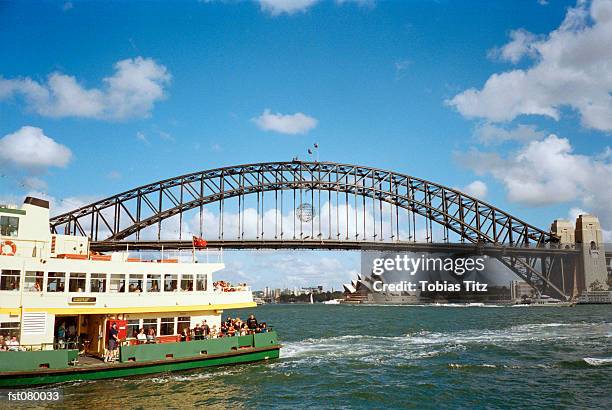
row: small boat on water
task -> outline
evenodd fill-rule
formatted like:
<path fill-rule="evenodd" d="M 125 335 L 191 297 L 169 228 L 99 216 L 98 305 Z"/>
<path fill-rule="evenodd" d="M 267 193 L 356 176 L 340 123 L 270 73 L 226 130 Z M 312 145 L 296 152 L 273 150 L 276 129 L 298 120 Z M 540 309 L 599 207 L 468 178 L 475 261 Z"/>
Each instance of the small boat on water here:
<path fill-rule="evenodd" d="M 547 295 L 541 295 L 532 299 L 528 298 L 523 300 L 515 305 L 513 306 L 525 306 L 548 307 L 572 307 L 576 305 L 576 302 L 572 301 L 562 301 L 558 299 L 551 297 Z"/>
<path fill-rule="evenodd" d="M 228 336 L 220 331 L 223 310 L 257 307 L 247 285 L 234 286 L 224 281 L 213 281 L 213 273 L 225 267 L 222 262 L 197 262 L 194 251 L 187 262 L 156 253 L 149 259 L 123 252 L 100 254 L 90 252 L 88 237 L 52 234 L 49 229 L 49 202 L 28 196 L 21 208 L 0 206 L 0 337 L 0 387 L 28 386 L 71 381 L 116 378 L 274 359 L 279 357 L 280 346 L 275 332 L 253 327 L 241 336 Z M 205 329 L 198 332 L 189 329 Z"/>

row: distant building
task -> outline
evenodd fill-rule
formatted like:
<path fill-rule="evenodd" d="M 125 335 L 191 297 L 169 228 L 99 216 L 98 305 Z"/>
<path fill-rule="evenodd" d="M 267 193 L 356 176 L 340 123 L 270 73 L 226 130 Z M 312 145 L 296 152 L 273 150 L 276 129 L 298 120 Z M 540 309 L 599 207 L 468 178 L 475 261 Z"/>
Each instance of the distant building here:
<path fill-rule="evenodd" d="M 522 281 L 515 280 L 511 281 L 510 285 L 511 299 L 514 300 L 520 300 L 524 298 L 530 298 L 536 295 L 535 289 L 531 285 L 526 282 Z"/>
<path fill-rule="evenodd" d="M 323 293 L 323 286 L 321 285 L 319 285 L 315 287 L 305 287 L 301 289 L 306 293 L 310 293 L 317 294 Z"/>

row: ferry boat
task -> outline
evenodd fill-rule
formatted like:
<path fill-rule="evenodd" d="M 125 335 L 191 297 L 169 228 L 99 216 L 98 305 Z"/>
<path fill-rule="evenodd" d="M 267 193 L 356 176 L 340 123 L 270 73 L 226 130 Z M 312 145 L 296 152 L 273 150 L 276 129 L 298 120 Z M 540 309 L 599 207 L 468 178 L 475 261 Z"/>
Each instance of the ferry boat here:
<path fill-rule="evenodd" d="M 220 329 L 223 310 L 257 307 L 247 286 L 234 287 L 222 281 L 213 282 L 213 273 L 225 267 L 221 262 L 200 262 L 196 260 L 195 249 L 188 260 L 167 258 L 156 252 L 152 258 L 134 257 L 127 252 L 100 254 L 90 251 L 88 237 L 51 234 L 49 227 L 49 202 L 28 196 L 20 208 L 0 206 L 0 334 L 5 340 L 4 351 L 0 351 L 0 387 L 26 386 L 71 381 L 113 378 L 274 359 L 279 357 L 280 346 L 275 332 L 256 332 L 244 336 L 181 338 L 184 328 L 192 329 L 205 322 L 210 329 Z M 119 339 L 116 350 L 108 350 L 110 337 Z M 150 334 L 148 338 L 135 335 L 141 328 Z"/>
<path fill-rule="evenodd" d="M 523 306 L 552 307 L 574 307 L 577 303 L 573 301 L 562 301 L 558 299 L 551 297 L 547 295 L 540 295 L 533 299 L 528 298 L 517 303 L 513 306 Z"/>

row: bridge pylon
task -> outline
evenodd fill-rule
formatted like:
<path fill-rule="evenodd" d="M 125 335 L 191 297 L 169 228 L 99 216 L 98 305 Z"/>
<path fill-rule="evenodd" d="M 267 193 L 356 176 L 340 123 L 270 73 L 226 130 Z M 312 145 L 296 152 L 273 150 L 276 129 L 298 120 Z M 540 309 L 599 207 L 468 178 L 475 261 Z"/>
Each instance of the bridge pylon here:
<path fill-rule="evenodd" d="M 559 238 L 559 247 L 564 248 L 574 248 L 578 250 L 576 257 L 563 258 L 559 269 L 555 270 L 552 281 L 564 289 L 571 289 L 570 294 L 575 297 L 589 293 L 606 291 L 609 287 L 608 269 L 606 265 L 606 254 L 600 222 L 597 217 L 593 215 L 584 214 L 578 216 L 574 224 L 567 220 L 555 220 L 551 226 L 551 232 Z"/>

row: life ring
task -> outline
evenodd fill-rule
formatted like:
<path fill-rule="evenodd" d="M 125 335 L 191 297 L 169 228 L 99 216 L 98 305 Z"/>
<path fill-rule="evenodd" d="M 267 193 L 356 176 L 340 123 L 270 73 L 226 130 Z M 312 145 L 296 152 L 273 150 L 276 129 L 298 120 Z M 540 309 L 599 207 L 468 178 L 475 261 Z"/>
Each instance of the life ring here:
<path fill-rule="evenodd" d="M 14 256 L 16 253 L 17 248 L 15 243 L 11 241 L 4 241 L 0 243 L 0 255 L 5 256 Z M 5 250 L 10 247 L 10 250 Z"/>

